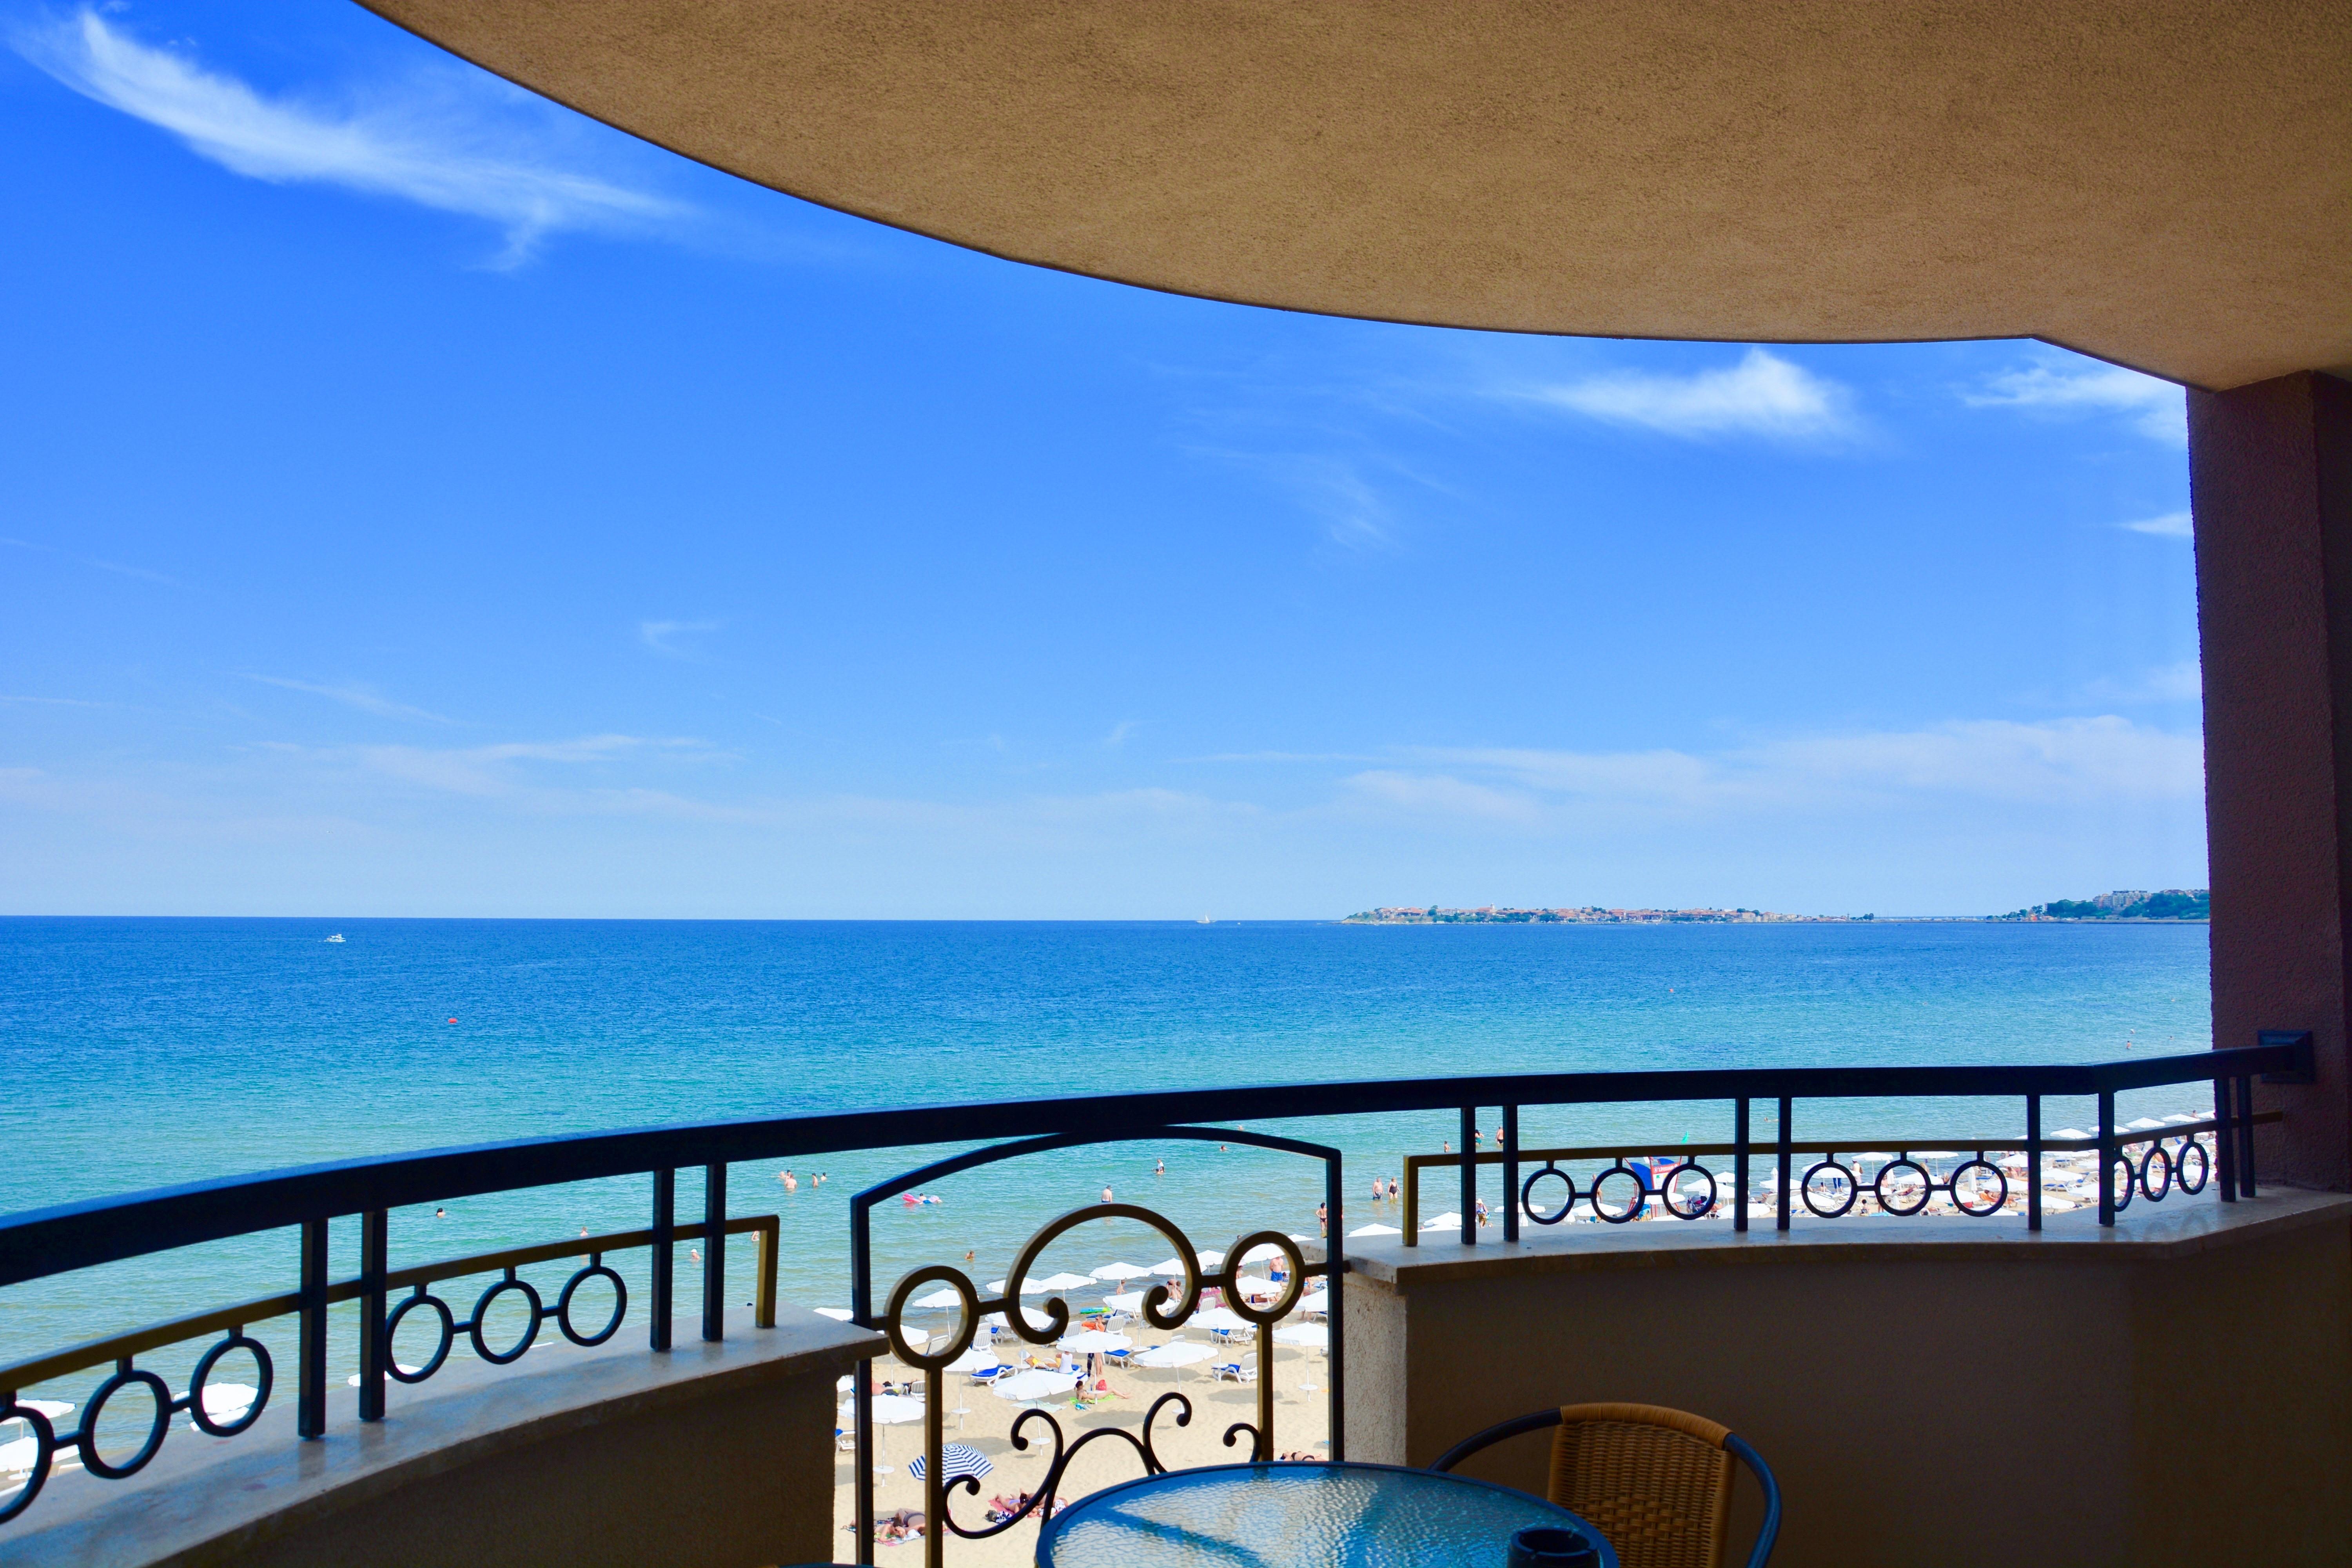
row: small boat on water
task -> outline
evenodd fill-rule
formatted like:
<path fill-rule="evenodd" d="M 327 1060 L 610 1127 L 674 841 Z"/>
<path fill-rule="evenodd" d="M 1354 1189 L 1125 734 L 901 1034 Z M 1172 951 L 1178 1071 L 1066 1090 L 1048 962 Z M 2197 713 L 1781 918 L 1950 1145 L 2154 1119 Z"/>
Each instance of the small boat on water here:
<path fill-rule="evenodd" d="M 332 933 L 323 940 L 328 943 L 342 943 L 346 941 L 341 933 Z"/>
<path fill-rule="evenodd" d="M 1195 923 L 1202 925 L 1212 925 L 1216 923 L 1213 916 L 1203 915 L 1196 920 Z"/>

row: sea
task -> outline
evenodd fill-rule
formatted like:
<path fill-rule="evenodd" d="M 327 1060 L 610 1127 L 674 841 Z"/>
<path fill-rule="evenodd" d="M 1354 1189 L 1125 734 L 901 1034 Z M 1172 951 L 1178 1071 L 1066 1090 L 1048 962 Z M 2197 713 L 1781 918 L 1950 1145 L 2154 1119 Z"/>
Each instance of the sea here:
<path fill-rule="evenodd" d="M 1003 923 L 13 918 L 0 921 L 0 1202 L 6 1212 L 335 1159 L 616 1127 L 1171 1089 L 1520 1071 L 1780 1066 L 2093 1062 L 2207 1049 L 2211 1043 L 2207 927 L 1948 921 L 1726 925 L 1352 925 L 1337 922 Z M 927 1186 L 938 1202 L 876 1212 L 877 1291 L 913 1267 L 946 1262 L 994 1281 L 1037 1226 L 1111 1190 L 1165 1214 L 1203 1247 L 1264 1226 L 1313 1236 L 1321 1167 L 1292 1155 L 1178 1140 L 1097 1145 L 983 1168 Z M 279 1230 L 0 1289 L 0 1364 L 165 1318 L 295 1288 L 297 1241 Z M 801 1306 L 847 1306 L 848 1197 L 953 1151 L 935 1145 L 829 1156 L 782 1184 L 782 1162 L 732 1168 L 730 1212 L 782 1218 L 781 1292 Z M 394 1266 L 646 1225 L 650 1182 L 633 1177 L 415 1205 L 391 1218 Z M 1797 1133 L 1942 1148 L 2022 1131 L 2018 1101 L 1800 1102 Z M 1349 1161 L 1344 1225 L 1397 1221 L 1370 1184 L 1459 1134 L 1448 1114 L 1305 1120 L 1252 1127 L 1339 1145 Z M 1528 1146 L 1728 1139 L 1728 1104 L 1528 1109 L 1521 1125 Z M 1158 1262 L 1171 1246 L 1139 1226 L 1093 1222 L 1055 1244 L 1039 1270 Z M 2196 1084 L 2123 1096 L 2121 1118 L 2208 1109 L 2210 1091 Z M 612 1257 L 633 1295 L 625 1333 L 643 1333 L 643 1254 Z M 291 1395 L 292 1322 L 256 1326 Z M 331 1356 L 338 1381 L 357 1365 L 352 1314 L 339 1308 Z M 203 1342 L 141 1358 L 179 1388 Z M 751 1247 L 730 1247 L 730 1299 L 751 1300 Z M 334 1226 L 334 1275 L 356 1271 L 357 1222 Z M 493 1275 L 436 1287 L 462 1319 Z M 2053 1100 L 2044 1128 L 2090 1125 L 2091 1104 Z M 551 1305 L 573 1263 L 524 1270 Z M 86 1399 L 98 1370 L 25 1394 Z M 679 1215 L 699 1216 L 699 1173 L 679 1173 Z M 510 1292 L 491 1320 L 520 1332 Z M 699 1300 L 683 1267 L 678 1300 Z"/>

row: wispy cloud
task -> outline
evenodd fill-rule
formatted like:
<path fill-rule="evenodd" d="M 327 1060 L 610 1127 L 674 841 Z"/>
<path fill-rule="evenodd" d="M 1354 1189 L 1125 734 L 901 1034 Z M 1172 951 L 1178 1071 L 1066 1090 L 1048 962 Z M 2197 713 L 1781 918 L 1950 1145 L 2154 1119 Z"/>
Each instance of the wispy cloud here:
<path fill-rule="evenodd" d="M 2186 444 L 2185 393 L 2179 385 L 2121 367 L 2090 362 L 2052 360 L 1989 376 L 1976 387 L 1960 392 L 1962 403 L 1972 407 L 2017 407 L 2057 416 L 2094 413 L 2123 414 L 2140 435 L 2173 445 Z"/>
<path fill-rule="evenodd" d="M 257 682 L 331 700 L 377 716 L 450 725 L 458 721 L 422 709 L 391 700 L 368 687 L 354 684 L 331 686 L 267 675 L 250 674 L 246 678 Z"/>
<path fill-rule="evenodd" d="M 2087 684 L 2083 694 L 2091 701 L 2129 703 L 2200 701 L 2203 696 L 2200 661 L 2192 658 L 2153 668 L 2132 679 L 2102 679 Z"/>
<path fill-rule="evenodd" d="M 1122 746 L 1139 726 L 1139 721 L 1121 721 L 1114 726 L 1105 738 L 1103 744 L 1110 749 Z"/>
<path fill-rule="evenodd" d="M 2187 540 L 2193 538 L 2192 515 L 2189 510 L 2181 510 L 2118 524 L 2124 530 L 2161 537 Z"/>
<path fill-rule="evenodd" d="M 715 621 L 699 621 L 646 620 L 639 623 L 638 635 L 640 642 L 650 650 L 667 657 L 683 658 L 697 657 L 689 650 L 677 646 L 672 639 L 681 636 L 709 633 L 719 630 L 722 623 Z"/>
<path fill-rule="evenodd" d="M 272 183 L 323 183 L 488 220 L 506 233 L 500 266 L 521 263 L 544 236 L 560 230 L 639 229 L 686 212 L 678 203 L 564 164 L 548 143 L 548 132 L 518 117 L 519 94 L 494 104 L 488 94 L 512 91 L 467 76 L 462 92 L 411 90 L 396 104 L 367 105 L 273 98 L 172 49 L 150 46 L 119 29 L 92 9 L 18 33 L 13 42 L 21 55 L 77 92 L 170 132 L 199 154 L 243 175 Z"/>
<path fill-rule="evenodd" d="M 652 751 L 700 751 L 699 742 L 683 739 L 653 739 L 619 734 L 602 734 L 555 742 L 505 742 L 478 747 L 442 749 L 392 745 L 360 747 L 351 752 L 366 770 L 428 788 L 463 795 L 503 796 L 531 793 L 521 764 L 537 763 L 572 766 L 604 763 Z"/>
<path fill-rule="evenodd" d="M 1781 440 L 1815 441 L 1849 436 L 1855 428 L 1848 389 L 1761 348 L 1750 348 L 1735 365 L 1681 374 L 1635 371 L 1610 372 L 1570 382 L 1517 388 L 1513 395 L 1610 423 L 1635 426 L 1691 439 L 1727 436 L 1752 436 Z"/>
<path fill-rule="evenodd" d="M 1602 814 L 1712 820 L 1748 814 L 1923 807 L 1961 799 L 2014 805 L 2084 806 L 2133 800 L 2193 800 L 2203 785 L 2201 740 L 2109 715 L 2032 724 L 2003 721 L 1961 721 L 1914 730 L 1791 737 L 1705 755 L 1669 749 L 1637 752 L 1584 752 L 1535 749 L 1432 748 L 1402 753 L 1419 765 L 1367 770 L 1342 781 L 1347 799 L 1415 814 L 1525 826 L 1562 826 Z M 2149 678 L 2147 699 L 2183 691 L 2188 678 L 2175 668 Z"/>
<path fill-rule="evenodd" d="M 80 554 L 54 546 L 11 537 L 0 537 L 0 543 L 15 548 L 59 557 L 85 567 L 172 587 L 185 587 L 184 584 L 164 574 L 143 568 Z"/>

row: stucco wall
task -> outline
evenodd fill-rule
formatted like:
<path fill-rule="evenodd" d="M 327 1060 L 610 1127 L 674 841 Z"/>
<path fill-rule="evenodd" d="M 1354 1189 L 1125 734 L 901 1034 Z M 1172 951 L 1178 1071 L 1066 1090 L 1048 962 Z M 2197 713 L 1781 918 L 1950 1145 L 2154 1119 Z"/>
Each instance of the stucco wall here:
<path fill-rule="evenodd" d="M 2006 1222 L 1998 1240 L 1976 1222 L 1841 1221 L 1736 1237 L 1721 1227 L 1642 1226 L 1534 1240 L 1521 1249 L 1388 1247 L 1366 1256 L 1347 1293 L 1349 1458 L 1420 1465 L 1483 1426 L 1542 1407 L 1588 1400 L 1634 1400 L 1681 1407 L 1723 1421 L 1758 1446 L 1780 1479 L 1788 1510 L 1776 1566 L 2336 1562 L 2352 1532 L 2352 1492 L 2338 1483 L 2352 1432 L 2340 1395 L 2352 1357 L 2352 1199 L 2289 1193 L 2226 1209 L 2212 1202 L 2128 1215 L 2106 1238 L 2086 1216 L 2059 1216 L 2038 1240 Z M 1547 1439 L 1530 1435 L 1465 1463 L 1463 1471 L 1541 1491 Z M 1733 1517 L 1736 1549 L 1753 1538 L 1759 1498 L 1743 1477 Z"/>

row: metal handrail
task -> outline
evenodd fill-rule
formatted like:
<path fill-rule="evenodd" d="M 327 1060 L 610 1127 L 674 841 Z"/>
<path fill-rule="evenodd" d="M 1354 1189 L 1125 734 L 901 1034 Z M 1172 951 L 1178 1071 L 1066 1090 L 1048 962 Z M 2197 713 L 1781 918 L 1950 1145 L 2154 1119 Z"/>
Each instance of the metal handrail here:
<path fill-rule="evenodd" d="M 299 1311 L 305 1301 L 300 1292 L 289 1292 L 159 1322 L 0 1367 L 0 1391 L 27 1388 L 53 1378 L 129 1359 L 157 1348 L 225 1330 L 234 1330 Z M 551 1260 L 652 1246 L 655 1234 L 647 1228 L 507 1249 L 389 1270 L 384 1280 L 387 1291 Z M 758 1241 L 755 1326 L 773 1327 L 777 1296 L 780 1215 L 741 1217 L 726 1223 L 726 1235 L 754 1234 Z M 365 1279 L 353 1278 L 330 1284 L 326 1299 L 331 1304 L 360 1299 L 368 1287 Z M 707 1227 L 696 1224 L 677 1226 L 674 1235 L 680 1240 L 702 1239 Z"/>
<path fill-rule="evenodd" d="M 2252 1080 L 2310 1082 L 2311 1036 L 2265 1033 L 2259 1046 L 2120 1063 L 2035 1067 L 1820 1068 L 1524 1074 L 1117 1094 L 824 1114 L 561 1136 L 340 1162 L 75 1203 L 0 1217 L 0 1287 L 236 1236 L 299 1226 L 299 1289 L 163 1322 L 0 1369 L 0 1418 L 23 1419 L 35 1435 L 37 1461 L 25 1487 L 0 1503 L 0 1524 L 17 1517 L 34 1500 L 61 1444 L 78 1447 L 86 1469 L 112 1479 L 134 1474 L 153 1458 L 174 1415 L 185 1409 L 201 1430 L 224 1436 L 247 1429 L 268 1401 L 272 1371 L 266 1349 L 243 1334 L 245 1324 L 291 1312 L 300 1320 L 296 1433 L 308 1439 L 326 1433 L 329 1307 L 339 1300 L 362 1303 L 358 1418 L 383 1420 L 389 1382 L 419 1383 L 439 1370 L 460 1332 L 493 1364 L 520 1359 L 549 1318 L 577 1345 L 601 1344 L 617 1331 L 628 1304 L 620 1276 L 601 1262 L 602 1251 L 645 1246 L 653 1251 L 647 1344 L 656 1353 L 672 1348 L 675 1244 L 701 1238 L 702 1338 L 724 1338 L 727 1236 L 750 1231 L 761 1239 L 761 1327 L 773 1325 L 778 1219 L 729 1219 L 726 1182 L 730 1163 L 865 1149 L 1026 1140 L 938 1163 L 916 1176 L 1055 1147 L 1150 1136 L 1228 1137 L 1204 1124 L 1444 1110 L 1458 1112 L 1464 1147 L 1472 1149 L 1481 1106 L 1501 1106 L 1502 1149 L 1450 1160 L 1461 1169 L 1465 1246 L 1475 1246 L 1476 1167 L 1500 1162 L 1513 1200 L 1504 1207 L 1504 1240 L 1517 1240 L 1521 1205 L 1517 1116 L 1526 1106 L 1729 1100 L 1735 1109 L 1735 1228 L 1748 1226 L 1748 1156 L 1769 1148 L 1779 1159 L 1779 1228 L 1789 1227 L 1793 1151 L 1792 1113 L 1799 1098 L 2024 1097 L 2029 1154 L 2056 1145 L 2040 1138 L 2040 1103 L 2046 1095 L 2097 1096 L 2103 1226 L 2131 1195 L 2112 1191 L 2119 1147 L 2182 1134 L 2117 1134 L 2115 1095 L 2157 1085 L 2211 1081 L 2217 1106 L 2212 1159 L 2223 1201 L 2254 1194 L 2253 1125 Z M 627 1175 L 651 1175 L 651 1226 L 392 1269 L 387 1256 L 391 1210 L 487 1193 Z M 35 1382 L 112 1361 L 115 1371 L 84 1405 L 80 1430 L 63 1436 L 15 1393 Z M 121 1464 L 100 1455 L 94 1431 L 106 1400 L 134 1383 L 149 1391 L 157 1411 L 144 1447 Z M 205 1410 L 205 1380 L 225 1353 L 253 1353 L 261 1384 L 245 1415 L 217 1421 Z M 131 1364 L 140 1352 L 222 1329 L 230 1332 L 198 1362 L 186 1393 L 175 1397 L 157 1374 Z M 423 1309 L 440 1329 L 430 1363 L 415 1370 L 392 1363 L 392 1342 L 404 1317 Z M 1327 1235 L 1343 1237 L 1339 1151 L 1235 1131 L 1230 1137 L 1325 1157 Z M 552 1311 L 514 1270 L 529 1263 L 588 1254 Z M 361 1275 L 329 1280 L 330 1221 L 354 1214 L 361 1219 Z M 464 1321 L 427 1288 L 435 1279 L 504 1269 Z M 610 1322 L 583 1334 L 569 1315 L 577 1289 L 600 1277 L 616 1291 Z M 510 1348 L 494 1352 L 483 1334 L 495 1302 L 517 1291 L 530 1321 Z M 703 1166 L 703 1222 L 680 1226 L 675 1214 L 677 1169 Z M 862 1228 L 854 1232 L 859 1323 L 875 1326 Z M 1749 1136 L 1752 1100 L 1778 1100 L 1779 1136 L 1761 1145 Z M 1333 1433 L 1339 1432 L 1340 1343 L 1331 1345 Z M 1335 1254 L 1328 1278 L 1335 1294 L 1348 1264 Z M 2038 1158 L 2029 1223 L 2041 1222 Z"/>
<path fill-rule="evenodd" d="M 1922 1135 L 1911 1137 L 1833 1140 L 1807 1139 L 1795 1146 L 1809 1153 L 1871 1153 L 1892 1150 L 1907 1156 L 1910 1151 L 1943 1150 L 1973 1151 L 1979 1157 L 1988 1151 L 2039 1152 L 2042 1153 L 2095 1152 L 2102 1147 L 2098 1138 L 2040 1140 L 2038 1145 L 2012 1137 Z M 1638 1143 L 1518 1150 L 1514 1156 L 1499 1149 L 1476 1151 L 1469 1157 L 1475 1165 L 1503 1165 L 1511 1160 L 1557 1162 L 1733 1156 L 1758 1153 L 1758 1146 L 1728 1142 Z M 1465 1158 L 1460 1152 L 1409 1155 L 1403 1162 L 1401 1198 L 1403 1246 L 1418 1246 L 1421 1174 L 1424 1168 L 1459 1168 Z M 2219 1133 L 2219 1119 L 2207 1119 L 2115 1137 L 2112 1148 Z M 2257 1125 L 2282 1122 L 2282 1111 L 2258 1112 L 2247 1120 Z"/>
<path fill-rule="evenodd" d="M 563 1135 L 331 1163 L 67 1204 L 0 1217 L 0 1287 L 160 1251 L 344 1215 L 446 1201 L 493 1192 L 670 1170 L 863 1150 L 1205 1123 L 1509 1106 L 1774 1099 L 2099 1096 L 2167 1084 L 2308 1071 L 2309 1045 L 2262 1046 L 2096 1065 L 1696 1069 L 1510 1075 L 1284 1085 L 914 1107 Z"/>

